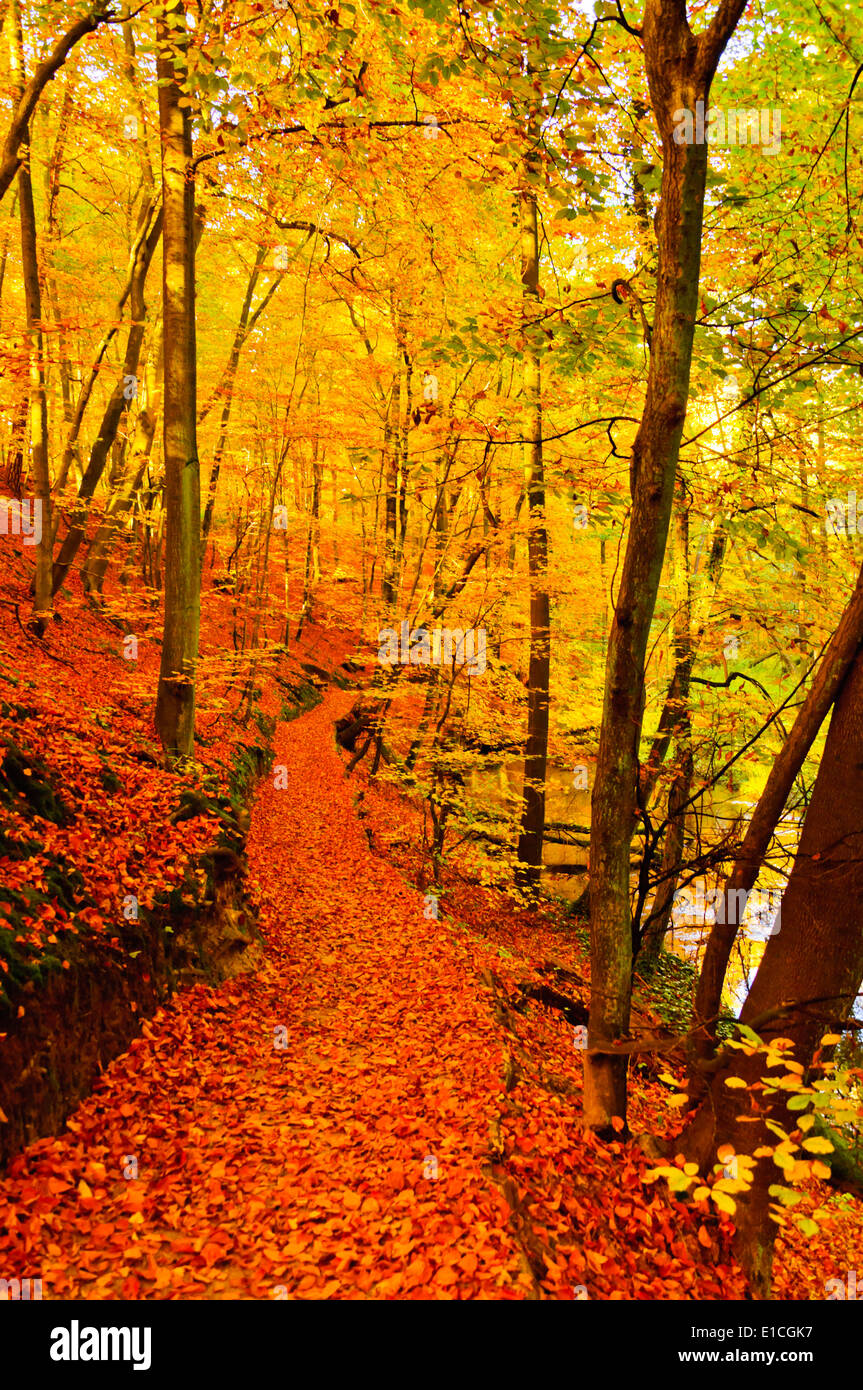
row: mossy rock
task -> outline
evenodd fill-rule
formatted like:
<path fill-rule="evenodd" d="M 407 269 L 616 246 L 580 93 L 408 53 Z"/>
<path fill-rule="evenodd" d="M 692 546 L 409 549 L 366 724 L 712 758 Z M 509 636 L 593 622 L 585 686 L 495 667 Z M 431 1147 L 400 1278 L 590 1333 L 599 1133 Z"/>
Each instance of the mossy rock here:
<path fill-rule="evenodd" d="M 0 802 L 20 812 L 26 809 L 30 815 L 35 815 L 61 826 L 69 825 L 72 815 L 54 787 L 49 773 L 43 761 L 18 745 L 11 739 L 7 738 L 0 743 L 3 754 L 0 764 Z"/>

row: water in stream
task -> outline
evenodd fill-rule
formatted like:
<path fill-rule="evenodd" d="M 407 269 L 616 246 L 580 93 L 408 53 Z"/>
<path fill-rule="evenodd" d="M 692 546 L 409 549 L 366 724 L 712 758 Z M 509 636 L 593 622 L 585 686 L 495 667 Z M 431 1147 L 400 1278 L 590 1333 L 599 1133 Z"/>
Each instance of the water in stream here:
<path fill-rule="evenodd" d="M 586 887 L 593 763 L 586 761 L 573 767 L 550 763 L 547 775 L 546 818 L 550 833 L 544 847 L 542 880 L 548 892 L 567 901 L 578 901 Z M 728 985 L 735 1008 L 741 1007 L 771 931 L 782 923 L 776 921 L 784 883 L 782 876 L 764 871 L 748 902 L 729 967 Z M 677 903 L 665 947 L 697 965 L 713 921 L 712 891 L 718 886 L 717 880 L 695 879 Z M 516 817 L 522 804 L 523 760 L 511 757 L 494 767 L 474 768 L 465 776 L 467 798 L 474 808 L 483 814 Z M 738 790 L 714 788 L 710 796 L 704 796 L 701 816 L 703 832 L 705 821 L 714 820 L 717 839 L 741 816 L 746 816 L 752 803 Z M 799 820 L 795 815 L 780 823 L 776 834 L 787 852 L 792 856 L 799 836 Z M 580 827 L 566 833 L 554 828 L 559 826 Z"/>

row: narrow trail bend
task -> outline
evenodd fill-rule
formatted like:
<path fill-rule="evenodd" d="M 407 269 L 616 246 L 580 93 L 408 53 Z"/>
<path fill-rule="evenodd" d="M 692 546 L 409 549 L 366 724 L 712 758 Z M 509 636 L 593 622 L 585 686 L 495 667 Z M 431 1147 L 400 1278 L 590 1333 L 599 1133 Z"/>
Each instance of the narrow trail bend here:
<path fill-rule="evenodd" d="M 502 1053 L 484 991 L 466 986 L 458 945 L 441 923 L 425 920 L 423 896 L 369 850 L 334 743 L 333 722 L 350 704 L 349 694 L 332 691 L 316 709 L 277 730 L 274 766 L 287 768 L 287 790 L 265 777 L 258 790 L 249 842 L 250 887 L 267 945 L 267 962 L 259 973 L 183 992 L 144 1027 L 144 1036 L 112 1064 L 62 1136 L 31 1145 L 22 1173 L 5 1182 L 6 1198 L 20 1213 L 16 1247 L 23 1273 L 42 1272 L 45 1298 L 526 1297 L 532 1281 L 514 1235 L 508 1205 L 488 1173 L 489 1127 L 501 1089 Z"/>

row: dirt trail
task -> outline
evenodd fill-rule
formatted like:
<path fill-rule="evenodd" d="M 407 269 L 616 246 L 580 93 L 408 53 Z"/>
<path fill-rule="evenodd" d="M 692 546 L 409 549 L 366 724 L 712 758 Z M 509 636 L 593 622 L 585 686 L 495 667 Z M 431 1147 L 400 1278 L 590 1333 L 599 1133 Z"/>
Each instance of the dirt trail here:
<path fill-rule="evenodd" d="M 109 1068 L 96 1091 L 72 1118 L 68 1134 L 32 1145 L 22 1171 L 0 1185 L 19 1218 L 17 1238 L 0 1237 L 0 1262 L 43 1279 L 43 1297 L 525 1297 L 530 1285 L 501 1194 L 482 1169 L 487 1160 L 489 1125 L 501 1093 L 501 1051 L 483 991 L 474 987 L 447 927 L 424 917 L 424 897 L 369 851 L 333 741 L 333 721 L 350 706 L 350 695 L 333 691 L 318 708 L 277 731 L 274 765 L 288 775 L 264 779 L 257 795 L 249 844 L 251 888 L 268 948 L 264 970 L 213 989 L 198 987 L 184 993 L 145 1026 L 145 1035 Z"/>

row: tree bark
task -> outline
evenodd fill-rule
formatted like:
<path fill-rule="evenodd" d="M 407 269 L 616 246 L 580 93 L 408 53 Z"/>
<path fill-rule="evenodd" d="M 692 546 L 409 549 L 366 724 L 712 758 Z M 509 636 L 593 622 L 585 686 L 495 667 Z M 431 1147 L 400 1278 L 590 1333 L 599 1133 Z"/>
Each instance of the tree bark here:
<path fill-rule="evenodd" d="M 25 298 L 25 336 L 29 365 L 29 436 L 35 497 L 34 502 L 36 545 L 33 607 L 28 626 L 40 636 L 44 634 L 52 614 L 51 571 L 51 487 L 48 457 L 48 418 L 44 368 L 44 346 L 36 222 L 31 178 L 29 132 L 25 123 L 15 147 L 21 233 L 22 270 Z M 15 95 L 23 102 L 23 41 L 19 4 L 13 0 L 10 11 L 10 69 Z"/>
<path fill-rule="evenodd" d="M 397 349 L 396 364 L 384 427 L 382 470 L 385 492 L 384 519 L 384 552 L 381 577 L 381 596 L 387 608 L 391 610 L 395 603 L 399 586 L 397 566 L 399 516 L 399 497 L 398 482 L 399 460 L 398 430 L 399 406 L 401 390 L 402 350 L 399 342 Z"/>
<path fill-rule="evenodd" d="M 16 106 L 0 157 L 0 202 L 15 177 L 22 160 L 21 147 L 27 144 L 30 119 L 44 88 L 64 63 L 74 47 L 84 37 L 112 17 L 110 3 L 100 3 L 86 16 L 74 24 L 57 42 L 49 57 L 39 65 L 29 82 L 17 94 Z"/>
<path fill-rule="evenodd" d="M 107 506 L 105 516 L 92 541 L 82 568 L 82 578 L 85 591 L 89 594 L 101 593 L 113 546 L 118 537 L 123 524 L 123 518 L 130 509 L 139 490 L 150 458 L 158 419 L 161 411 L 163 387 L 162 343 L 160 338 L 155 363 L 148 363 L 144 377 L 144 391 L 139 412 L 130 456 L 123 475 Z"/>
<path fill-rule="evenodd" d="M 727 966 L 742 914 L 739 906 L 753 886 L 771 838 L 796 777 L 833 702 L 863 644 L 863 570 L 861 566 L 855 591 L 825 652 L 787 738 L 773 766 L 753 812 L 736 861 L 724 885 L 722 901 L 718 904 L 701 968 L 695 1003 L 696 1019 L 703 1023 L 692 1044 L 693 1063 L 709 1059 L 715 1047 L 716 1025 Z"/>
<path fill-rule="evenodd" d="M 105 332 L 100 342 L 86 378 L 81 386 L 67 437 L 60 469 L 54 484 L 54 492 L 59 495 L 65 487 L 72 463 L 78 455 L 78 442 L 85 413 L 106 352 L 111 342 L 118 332 L 125 304 L 130 295 L 142 249 L 151 230 L 151 220 L 156 201 L 154 197 L 146 194 L 139 215 L 137 235 L 130 251 L 126 281 L 116 303 L 114 318 L 115 322 Z"/>
<path fill-rule="evenodd" d="M 691 736 L 690 677 L 694 660 L 693 636 L 691 622 L 691 591 L 689 565 L 689 519 L 684 487 L 679 479 L 675 518 L 677 580 L 673 624 L 674 675 L 671 684 L 674 694 L 673 702 L 669 700 L 671 725 L 670 734 L 676 741 L 676 766 L 667 799 L 667 822 L 659 877 L 650 916 L 642 932 L 640 943 L 634 942 L 639 969 L 649 968 L 658 958 L 670 923 L 675 891 L 683 858 L 687 813 L 693 777 L 693 758 Z"/>
<path fill-rule="evenodd" d="M 130 404 L 132 397 L 127 395 L 129 378 L 137 382 L 138 365 L 146 327 L 146 308 L 144 290 L 147 274 L 161 234 L 163 218 L 160 210 L 145 239 L 140 241 L 130 291 L 130 326 L 121 374 L 109 400 L 79 488 L 77 501 L 53 571 L 53 590 L 54 596 L 63 584 L 85 536 L 90 504 L 103 474 L 124 411 Z M 152 204 L 144 215 L 152 214 Z"/>
<path fill-rule="evenodd" d="M 212 524 L 216 493 L 224 454 L 233 402 L 233 390 L 241 352 L 250 332 L 281 282 L 282 275 L 275 281 L 256 310 L 251 314 L 251 303 L 266 253 L 266 248 L 262 245 L 257 255 L 250 275 L 237 329 L 228 362 L 213 399 L 222 394 L 224 400 L 218 438 L 208 484 L 207 498 L 202 526 L 202 562 Z M 197 418 L 199 426 L 211 407 L 209 402 Z"/>
<path fill-rule="evenodd" d="M 525 750 L 522 816 L 517 851 L 519 864 L 518 880 L 524 888 L 535 889 L 539 882 L 543 847 L 549 719 L 550 645 L 550 605 L 548 589 L 548 539 L 546 521 L 542 441 L 541 352 L 533 319 L 540 316 L 540 293 L 537 188 L 540 161 L 538 156 L 539 122 L 534 113 L 528 123 L 529 150 L 523 162 L 519 204 L 524 334 L 527 340 L 524 359 L 524 391 L 527 407 L 524 453 L 524 487 L 529 509 L 528 562 L 530 621 L 530 648 L 528 674 L 528 720 Z"/>
<path fill-rule="evenodd" d="M 839 693 L 802 831 L 799 847 L 782 903 L 780 932 L 771 935 L 740 1017 L 766 1041 L 784 1036 L 794 1041 L 793 1057 L 804 1069 L 809 1067 L 823 1032 L 833 1032 L 848 1017 L 863 979 L 863 780 L 863 647 L 859 647 Z M 717 1147 L 730 1142 L 738 1153 L 752 1154 L 760 1145 L 776 1146 L 776 1139 L 764 1121 L 775 1120 L 789 1133 L 796 1127 L 783 1099 L 765 1101 L 759 1090 L 764 1074 L 763 1053 L 742 1060 L 736 1051 L 714 1074 L 709 1091 L 676 1144 L 705 1171 L 711 1169 Z M 770 1218 L 770 1185 L 782 1179 L 771 1158 L 760 1158 L 749 1193 L 736 1195 L 737 1250 L 756 1298 L 769 1297 L 775 1223 Z M 747 1082 L 747 1091 L 727 1087 L 724 1083 L 731 1070 Z M 754 1113 L 754 1121 L 737 1117 Z"/>
<path fill-rule="evenodd" d="M 190 114 L 182 104 L 188 42 L 184 6 L 177 0 L 157 22 L 159 99 L 164 226 L 163 239 L 164 447 L 166 526 L 164 629 L 155 721 L 169 767 L 193 753 L 196 677 L 200 619 L 200 483 L 196 431 L 195 231 L 195 192 Z"/>
<path fill-rule="evenodd" d="M 233 401 L 233 389 L 242 346 L 247 334 L 247 326 L 252 298 L 266 252 L 265 245 L 261 244 L 248 283 L 239 321 L 227 366 L 219 389 L 224 397 L 218 437 L 215 449 L 208 483 L 207 496 L 202 525 L 201 554 L 202 564 L 212 523 L 217 489 L 226 443 Z"/>
<path fill-rule="evenodd" d="M 29 145 L 25 145 L 25 156 L 19 172 L 19 195 L 22 236 L 22 258 L 26 306 L 26 332 L 30 363 L 30 446 L 36 502 L 40 510 L 34 588 L 34 601 L 30 625 L 41 635 L 45 630 L 52 614 L 51 562 L 52 548 L 51 484 L 48 457 L 48 417 L 44 370 L 44 347 L 35 217 L 29 161 Z"/>
<path fill-rule="evenodd" d="M 638 759 L 644 704 L 645 656 L 665 552 L 681 436 L 686 414 L 698 292 L 708 145 L 675 142 L 675 113 L 708 99 L 710 84 L 719 58 L 744 9 L 746 0 L 722 0 L 710 25 L 697 38 L 689 29 L 683 0 L 646 0 L 642 36 L 651 101 L 663 145 L 663 174 L 657 219 L 658 263 L 654 323 L 645 404 L 633 448 L 630 476 L 632 514 L 608 649 L 601 733 L 592 805 L 590 856 L 591 954 L 592 993 L 584 1097 L 584 1124 L 607 1138 L 626 1125 L 626 1055 L 603 1052 L 603 1045 L 627 1034 L 630 1020 L 632 956 L 629 866 L 637 806 Z"/>
<path fill-rule="evenodd" d="M 70 79 L 65 90 L 54 147 L 46 174 L 46 241 L 47 245 L 43 275 L 44 285 L 53 318 L 53 326 L 57 336 L 57 361 L 60 379 L 64 422 L 69 425 L 72 419 L 71 388 L 72 375 L 55 271 L 54 260 L 60 238 L 57 211 L 60 180 L 74 97 L 74 79 Z"/>

